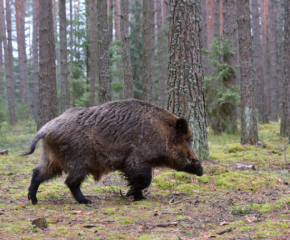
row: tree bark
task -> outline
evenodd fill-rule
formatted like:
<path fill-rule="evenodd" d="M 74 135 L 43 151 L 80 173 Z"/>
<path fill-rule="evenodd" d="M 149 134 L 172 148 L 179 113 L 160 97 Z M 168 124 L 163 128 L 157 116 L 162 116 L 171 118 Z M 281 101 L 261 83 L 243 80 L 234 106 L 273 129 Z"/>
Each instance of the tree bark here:
<path fill-rule="evenodd" d="M 97 1 L 95 0 L 91 0 L 90 13 L 90 66 L 91 66 L 89 75 L 90 79 L 90 106 L 94 106 L 95 104 L 95 87 L 97 72 L 97 63 L 96 58 L 97 60 L 96 43 L 96 12 L 97 14 L 96 7 Z"/>
<path fill-rule="evenodd" d="M 107 1 L 105 0 L 99 0 L 97 6 L 97 23 L 98 27 L 97 31 L 98 35 L 98 45 L 99 61 L 98 59 L 99 65 L 99 103 L 102 104 L 106 102 L 111 101 L 110 88 L 111 79 L 110 72 L 109 46 L 108 26 L 107 13 Z"/>
<path fill-rule="evenodd" d="M 72 0 L 70 0 L 70 106 L 72 109 L 73 105 L 73 73 L 73 33 L 72 16 Z"/>
<path fill-rule="evenodd" d="M 16 122 L 15 103 L 16 105 L 15 98 L 15 93 L 14 72 L 13 60 L 12 49 L 12 44 L 11 23 L 11 16 L 10 1 L 6 0 L 6 21 L 7 29 L 5 26 L 4 7 L 3 0 L 0 0 L 1 4 L 0 8 L 1 10 L 1 34 L 3 38 L 4 53 L 5 61 L 6 84 L 8 101 L 9 111 L 9 121 L 11 125 L 14 125 Z M 7 31 L 7 38 L 6 35 L 6 29 Z"/>
<path fill-rule="evenodd" d="M 223 39 L 227 41 L 230 45 L 232 49 L 238 48 L 238 35 L 237 31 L 236 10 L 236 0 L 223 0 Z M 223 104 L 223 111 L 225 116 L 228 116 L 228 124 L 230 127 L 230 132 L 237 132 L 237 110 L 235 104 Z M 225 57 L 224 61 L 230 65 L 239 65 L 238 54 L 238 50 L 233 54 L 229 54 Z M 238 84 L 240 80 L 238 76 L 238 69 L 237 72 L 231 72 L 230 77 L 226 80 L 226 84 Z"/>
<path fill-rule="evenodd" d="M 165 59 L 164 41 L 163 27 L 162 20 L 162 8 L 161 1 L 157 0 L 156 1 L 157 22 L 157 26 L 158 46 L 157 44 L 158 52 L 158 105 L 162 107 L 165 107 L 165 87 L 166 75 L 167 71 L 164 59 Z"/>
<path fill-rule="evenodd" d="M 214 0 L 214 37 L 216 37 L 220 38 L 220 0 Z"/>
<path fill-rule="evenodd" d="M 284 70 L 283 87 L 283 91 L 282 110 L 281 119 L 280 134 L 281 136 L 290 138 L 290 69 L 289 65 L 290 59 L 290 2 L 287 0 L 284 3 L 284 9 L 285 18 L 284 16 L 285 21 L 284 30 Z"/>
<path fill-rule="evenodd" d="M 66 20 L 66 1 L 64 0 L 59 0 L 59 25 L 60 45 L 60 86 L 61 90 L 60 101 L 60 109 L 61 113 L 68 109 L 69 107 L 68 86 L 67 80 L 68 80 L 67 59 L 67 40 L 66 35 L 67 37 Z"/>
<path fill-rule="evenodd" d="M 130 54 L 130 45 L 129 24 L 129 4 L 128 0 L 121 0 L 121 9 L 120 30 L 121 37 L 122 59 L 123 63 L 124 81 L 124 98 L 127 99 L 133 98 L 133 81 L 132 68 Z"/>
<path fill-rule="evenodd" d="M 26 55 L 25 36 L 25 1 L 17 0 L 15 0 L 16 22 L 17 37 L 18 55 L 19 72 L 20 88 L 20 96 L 21 102 L 25 104 L 30 108 L 30 96 L 29 98 L 30 93 L 28 81 L 27 57 Z"/>
<path fill-rule="evenodd" d="M 260 11 L 260 5 L 259 0 L 252 0 L 251 3 L 252 11 L 253 31 L 253 35 L 254 57 L 254 64 L 256 84 L 256 104 L 258 109 L 259 115 L 259 122 L 266 123 L 268 123 L 268 118 L 266 110 L 266 99 L 264 86 L 265 86 L 264 78 L 263 65 L 263 60 L 264 56 L 263 51 L 263 46 L 261 38 L 262 32 L 261 33 L 260 16 L 261 16 Z"/>
<path fill-rule="evenodd" d="M 38 111 L 39 101 L 38 103 L 39 95 L 39 46 L 39 1 L 41 0 L 33 0 L 33 50 L 33 82 L 34 110 L 34 118 L 37 123 L 38 121 Z"/>
<path fill-rule="evenodd" d="M 205 110 L 203 73 L 202 62 L 202 50 L 201 27 L 201 0 L 198 0 L 194 2 L 189 0 L 184 1 L 180 0 L 170 0 L 170 11 L 169 46 L 169 62 L 168 67 L 169 71 L 168 84 L 169 88 L 168 109 L 177 115 L 188 119 L 192 127 L 194 139 L 193 146 L 196 152 L 199 156 L 201 160 L 205 160 L 209 158 L 209 153 L 207 135 L 207 123 Z"/>
<path fill-rule="evenodd" d="M 4 73 L 5 71 L 3 63 L 3 53 L 2 49 L 4 37 L 2 35 L 2 24 L 0 24 L 0 96 L 2 96 L 2 102 L 0 99 L 0 104 L 3 103 L 4 99 L 3 99 L 5 88 L 5 80 Z M 1 19 L 1 12 L 0 15 L 0 22 L 4 20 Z M 1 4 L 0 2 L 0 11 L 2 11 Z M 0 106 L 1 108 L 1 104 Z M 0 0 L 1 1 L 3 0 Z"/>
<path fill-rule="evenodd" d="M 152 38 L 153 40 L 154 30 L 154 0 L 150 0 L 146 1 L 143 1 L 143 23 L 142 27 L 143 37 L 143 76 L 142 80 L 143 84 L 143 100 L 153 103 L 154 103 L 153 88 L 154 90 L 153 81 L 154 77 L 152 72 L 153 60 L 152 56 L 154 56 L 154 48 L 152 45 L 153 43 Z"/>
<path fill-rule="evenodd" d="M 250 9 L 250 5 L 249 0 L 237 0 L 237 8 L 238 26 L 239 46 L 239 50 L 241 73 L 241 144 L 249 144 L 253 145 L 257 143 L 258 140 L 257 123 L 255 105 L 255 81 L 253 65 L 253 56 L 251 34 L 251 26 Z"/>
<path fill-rule="evenodd" d="M 39 109 L 38 113 L 39 117 L 37 125 L 38 129 L 39 129 L 46 123 L 57 116 L 57 107 L 56 84 L 56 76 L 55 53 L 55 44 L 53 23 L 52 4 L 51 0 L 40 0 L 39 13 L 40 19 L 39 26 L 39 61 L 40 65 L 39 100 Z"/>

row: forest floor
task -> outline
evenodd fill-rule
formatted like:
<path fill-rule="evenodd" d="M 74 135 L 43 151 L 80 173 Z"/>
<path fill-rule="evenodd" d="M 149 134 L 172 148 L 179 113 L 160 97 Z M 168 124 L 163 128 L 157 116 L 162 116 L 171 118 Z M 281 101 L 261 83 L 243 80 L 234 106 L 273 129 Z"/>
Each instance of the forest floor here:
<path fill-rule="evenodd" d="M 288 139 L 279 137 L 279 123 L 272 123 L 258 126 L 260 143 L 256 146 L 240 146 L 240 134 L 215 136 L 210 132 L 208 136 L 212 161 L 203 162 L 206 173 L 201 177 L 165 169 L 154 169 L 154 179 L 151 186 L 146 193 L 147 200 L 138 202 L 123 197 L 127 189 L 126 183 L 120 174 L 116 172 L 106 176 L 99 182 L 94 182 L 92 178 L 88 178 L 82 186 L 82 190 L 93 203 L 88 205 L 81 205 L 75 202 L 64 182 L 65 176 L 50 181 L 40 186 L 38 193 L 38 205 L 32 205 L 27 198 L 27 191 L 31 177 L 31 170 L 37 166 L 40 158 L 40 150 L 39 146 L 34 154 L 27 157 L 18 156 L 27 150 L 36 130 L 34 122 L 24 122 L 13 127 L 3 124 L 0 131 L 0 151 L 8 148 L 9 156 L 0 156 L 0 239 L 135 239 L 230 239 L 290 239 L 290 148 L 288 144 Z M 31 223 L 35 218 L 45 218 L 47 226 L 43 228 L 37 227 Z M 240 164 L 245 168 L 250 167 L 245 165 L 253 165 L 251 169 L 239 170 Z"/>

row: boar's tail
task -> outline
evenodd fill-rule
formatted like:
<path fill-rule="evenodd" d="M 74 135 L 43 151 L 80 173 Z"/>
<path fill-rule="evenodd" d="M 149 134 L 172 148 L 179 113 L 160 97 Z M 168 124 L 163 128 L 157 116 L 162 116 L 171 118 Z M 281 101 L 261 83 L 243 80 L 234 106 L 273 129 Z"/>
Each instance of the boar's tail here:
<path fill-rule="evenodd" d="M 39 131 L 35 136 L 30 147 L 30 148 L 29 152 L 22 154 L 19 156 L 24 156 L 32 154 L 35 150 L 37 142 L 42 138 L 44 137 L 44 133 L 43 131 Z"/>

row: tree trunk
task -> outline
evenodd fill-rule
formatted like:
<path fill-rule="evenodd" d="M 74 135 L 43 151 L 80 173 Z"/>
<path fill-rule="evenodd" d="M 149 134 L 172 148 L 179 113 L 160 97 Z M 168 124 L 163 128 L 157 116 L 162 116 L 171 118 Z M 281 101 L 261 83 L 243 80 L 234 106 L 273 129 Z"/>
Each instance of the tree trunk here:
<path fill-rule="evenodd" d="M 3 63 L 3 58 L 2 45 L 3 39 L 4 41 L 1 30 L 2 26 L 0 24 L 0 96 L 2 96 L 2 102 L 0 99 L 0 106 L 1 108 L 1 103 L 3 104 L 4 99 L 5 83 L 4 71 L 5 71 Z M 4 20 L 1 19 L 1 12 L 0 15 L 0 22 Z M 0 2 L 0 11 L 2 11 L 1 4 Z M 3 0 L 0 0 L 1 1 Z"/>
<path fill-rule="evenodd" d="M 72 16 L 72 0 L 70 0 L 70 106 L 72 109 L 73 105 L 73 73 L 73 33 Z"/>
<path fill-rule="evenodd" d="M 207 123 L 205 110 L 202 59 L 201 18 L 201 0 L 193 2 L 189 0 L 184 1 L 180 0 L 170 0 L 170 8 L 169 49 L 169 62 L 168 66 L 169 72 L 168 82 L 169 88 L 168 109 L 177 115 L 188 119 L 192 127 L 194 139 L 193 146 L 201 160 L 205 160 L 209 158 L 209 153 L 207 135 Z"/>
<path fill-rule="evenodd" d="M 257 125 L 255 105 L 255 80 L 253 66 L 253 54 L 252 50 L 251 29 L 250 6 L 249 0 L 237 0 L 237 8 L 238 26 L 239 46 L 239 50 L 241 73 L 241 144 L 249 144 L 253 145 L 257 143 L 258 139 Z"/>
<path fill-rule="evenodd" d="M 96 43 L 96 7 L 97 1 L 95 0 L 91 0 L 90 7 L 90 64 L 91 68 L 90 69 L 90 95 L 90 106 L 94 106 L 95 104 L 95 87 L 97 72 L 97 63 L 96 58 L 97 60 Z"/>
<path fill-rule="evenodd" d="M 289 137 L 290 139 L 290 69 L 289 65 L 290 59 L 290 2 L 287 0 L 284 3 L 285 11 L 284 9 L 285 18 L 284 16 L 285 21 L 284 30 L 285 28 L 284 35 L 284 68 L 283 89 L 282 112 L 281 118 L 280 135 L 284 137 Z"/>
<path fill-rule="evenodd" d="M 223 38 L 230 44 L 232 49 L 238 48 L 237 22 L 236 19 L 236 0 L 223 0 Z M 224 116 L 228 116 L 229 132 L 237 132 L 237 112 L 236 105 L 228 103 L 223 105 L 223 110 Z M 224 60 L 224 61 L 230 65 L 239 65 L 238 56 L 238 50 L 233 54 L 228 54 Z M 237 72 L 232 72 L 227 80 L 226 84 L 238 84 L 240 80 L 238 77 L 238 69 Z"/>
<path fill-rule="evenodd" d="M 142 28 L 143 34 L 143 85 L 143 100 L 153 103 L 154 103 L 153 88 L 154 88 L 153 83 L 154 76 L 153 75 L 152 68 L 153 64 L 154 48 L 152 45 L 153 43 L 152 38 L 153 40 L 154 30 L 154 0 L 149 0 L 147 1 L 143 1 L 143 24 Z"/>
<path fill-rule="evenodd" d="M 99 103 L 102 104 L 106 102 L 111 101 L 110 88 L 111 79 L 110 72 L 109 46 L 108 26 L 107 11 L 107 1 L 105 0 L 99 0 L 97 6 L 97 23 L 98 27 L 97 31 L 98 35 L 98 45 L 99 61 L 98 59 L 99 65 Z"/>
<path fill-rule="evenodd" d="M 67 40 L 66 35 L 67 37 L 66 22 L 66 1 L 64 0 L 59 0 L 59 25 L 60 45 L 60 88 L 61 92 L 60 99 L 60 111 L 61 113 L 68 109 L 69 107 L 68 86 L 67 82 L 68 78 L 67 61 Z"/>
<path fill-rule="evenodd" d="M 121 5 L 119 5 L 123 2 L 120 0 L 115 0 L 115 22 L 115 40 L 119 40 L 122 41 L 121 36 L 121 30 L 120 26 L 121 22 L 120 23 L 121 17 Z M 123 62 L 121 61 L 117 61 L 116 64 L 116 71 L 119 72 L 120 72 L 120 77 L 114 77 L 112 80 L 113 82 L 118 81 L 122 79 L 124 79 L 123 72 L 125 70 L 121 71 L 121 70 L 123 67 Z M 120 100 L 124 99 L 124 90 L 120 90 L 119 92 L 119 96 Z M 115 98 L 114 93 L 114 91 L 112 91 L 111 95 L 113 100 Z M 120 47 L 116 52 L 119 53 L 122 51 Z"/>
<path fill-rule="evenodd" d="M 128 0 L 121 0 L 121 8 L 120 29 L 121 37 L 122 59 L 123 63 L 124 81 L 124 98 L 127 99 L 133 98 L 133 81 L 132 68 L 130 54 L 130 45 L 129 24 L 129 4 Z"/>
<path fill-rule="evenodd" d="M 220 38 L 220 0 L 214 0 L 214 37 L 216 37 Z"/>
<path fill-rule="evenodd" d="M 113 13 L 114 7 L 114 1 L 112 0 L 107 0 L 107 6 L 108 10 L 107 8 L 108 14 L 108 23 L 109 39 L 109 43 L 110 45 L 113 41 L 113 21 L 114 11 Z"/>
<path fill-rule="evenodd" d="M 39 95 L 39 59 L 38 61 L 39 55 L 39 28 L 39 1 L 41 0 L 33 0 L 33 86 L 34 106 L 34 118 L 37 123 L 38 121 L 38 111 L 39 101 L 38 103 Z"/>
<path fill-rule="evenodd" d="M 1 22 L 1 34 L 3 38 L 4 53 L 5 61 L 5 62 L 6 84 L 9 110 L 9 121 L 12 126 L 16 123 L 15 102 L 15 93 L 14 72 L 12 49 L 11 18 L 10 1 L 6 0 L 6 21 L 7 29 L 5 26 L 4 7 L 3 0 L 0 0 L 1 4 L 0 8 L 1 10 Z M 6 28 L 7 30 L 7 38 L 6 35 Z"/>
<path fill-rule="evenodd" d="M 58 35 L 57 28 L 57 0 L 53 0 L 53 24 L 54 30 L 55 46 L 57 46 L 59 45 L 57 36 Z M 61 84 L 60 81 L 60 49 L 57 47 L 56 47 L 55 51 L 56 57 L 56 78 L 59 84 Z"/>
<path fill-rule="evenodd" d="M 261 15 L 260 12 L 260 7 L 259 0 L 252 0 L 251 4 L 252 10 L 253 31 L 253 35 L 254 57 L 254 64 L 256 84 L 256 104 L 258 109 L 259 115 L 259 122 L 266 123 L 268 123 L 268 118 L 266 110 L 266 99 L 264 86 L 265 86 L 264 78 L 263 65 L 263 57 L 264 59 L 263 50 L 263 46 L 261 38 L 261 33 L 262 35 L 260 21 L 259 19 Z"/>
<path fill-rule="evenodd" d="M 202 27 L 203 31 L 202 32 L 202 37 L 203 45 L 204 49 L 208 50 L 209 49 L 208 42 L 208 38 L 207 23 L 208 25 L 207 16 L 207 0 L 203 0 L 201 1 L 202 19 Z M 208 58 L 203 58 L 203 63 L 204 75 L 206 76 L 210 74 L 209 71 L 209 63 L 207 59 Z"/>
<path fill-rule="evenodd" d="M 269 78 L 270 76 L 269 83 L 268 81 L 270 87 L 268 92 L 269 96 L 271 113 L 270 117 L 272 121 L 278 121 L 278 110 L 277 103 L 278 95 L 277 97 L 278 91 L 278 82 L 276 68 L 277 68 L 276 59 L 276 42 L 275 35 L 276 37 L 275 20 L 275 8 L 274 1 L 269 1 L 269 6 L 268 4 L 269 10 L 268 36 L 269 38 L 269 53 L 268 51 L 269 56 L 268 60 Z"/>
<path fill-rule="evenodd" d="M 162 21 L 162 8 L 161 1 L 157 0 L 156 0 L 156 4 L 157 20 L 157 24 L 158 48 L 158 105 L 162 107 L 165 107 L 165 82 L 167 78 L 166 73 L 166 67 L 164 59 L 165 59 L 164 42 L 163 26 Z"/>
<path fill-rule="evenodd" d="M 53 23 L 52 6 L 52 0 L 40 0 L 39 13 L 40 18 L 39 27 L 39 61 L 40 65 L 39 100 L 39 117 L 37 125 L 38 129 L 39 129 L 46 123 L 57 116 L 57 107 L 56 84 L 56 76 L 55 53 L 55 44 Z"/>
<path fill-rule="evenodd" d="M 15 0 L 16 22 L 17 37 L 18 53 L 19 74 L 20 86 L 20 96 L 21 102 L 25 104 L 30 108 L 30 99 L 29 95 L 30 95 L 28 80 L 27 58 L 26 54 L 25 37 L 25 1 L 17 0 Z"/>

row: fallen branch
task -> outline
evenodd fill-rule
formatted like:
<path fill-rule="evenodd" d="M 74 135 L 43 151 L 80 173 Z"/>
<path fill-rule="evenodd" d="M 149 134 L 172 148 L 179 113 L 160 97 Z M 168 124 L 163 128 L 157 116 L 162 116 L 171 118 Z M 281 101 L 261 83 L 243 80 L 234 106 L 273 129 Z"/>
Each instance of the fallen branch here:
<path fill-rule="evenodd" d="M 235 168 L 235 169 L 240 170 L 249 170 L 247 169 L 257 170 L 256 166 L 255 165 L 251 165 L 237 164 Z"/>
<path fill-rule="evenodd" d="M 217 233 L 219 235 L 223 235 L 224 234 L 232 231 L 232 228 L 228 228 L 230 229 L 226 229 Z"/>

